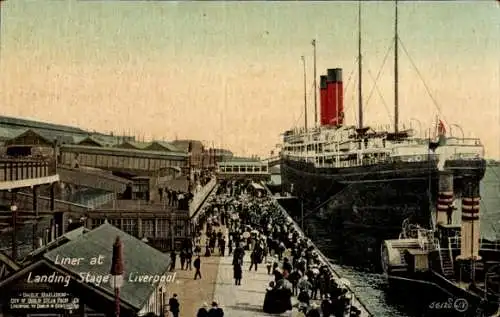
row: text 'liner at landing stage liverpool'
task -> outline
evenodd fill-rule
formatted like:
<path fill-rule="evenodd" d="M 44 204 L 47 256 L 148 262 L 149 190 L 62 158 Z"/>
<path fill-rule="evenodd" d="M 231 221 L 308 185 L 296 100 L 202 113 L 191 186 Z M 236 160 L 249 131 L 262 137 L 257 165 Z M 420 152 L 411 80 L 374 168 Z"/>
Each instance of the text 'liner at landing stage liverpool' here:
<path fill-rule="evenodd" d="M 481 180 L 485 171 L 484 149 L 479 139 L 447 137 L 445 125 L 441 120 L 437 120 L 434 130 L 427 138 L 416 137 L 411 129 L 398 131 L 397 53 L 395 57 L 395 114 L 394 131 L 378 130 L 363 125 L 363 117 L 361 85 L 358 85 L 359 113 L 359 127 L 344 124 L 342 69 L 328 69 L 327 76 L 320 76 L 320 95 L 321 123 L 320 127 L 296 129 L 285 132 L 280 152 L 281 172 L 284 189 L 300 197 L 307 209 L 315 211 L 321 208 L 327 211 L 332 220 L 329 230 L 338 234 L 337 246 L 341 247 L 342 241 L 352 244 L 355 239 L 367 239 L 361 242 L 364 250 L 377 250 L 384 239 L 397 237 L 404 220 L 408 218 L 414 223 L 429 226 L 431 216 L 437 193 L 438 165 L 453 173 L 455 193 L 462 193 L 464 174 Z M 361 80 L 361 40 L 359 40 L 358 75 Z M 396 4 L 395 48 L 397 52 L 397 8 Z M 431 134 L 436 135 L 432 141 Z M 317 44 L 313 41 L 314 50 Z"/>

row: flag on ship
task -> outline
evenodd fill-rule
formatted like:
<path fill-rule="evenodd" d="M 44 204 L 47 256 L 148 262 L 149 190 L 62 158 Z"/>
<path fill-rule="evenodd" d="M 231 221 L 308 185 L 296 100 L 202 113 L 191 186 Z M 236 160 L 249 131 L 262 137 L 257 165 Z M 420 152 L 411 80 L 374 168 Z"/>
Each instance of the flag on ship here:
<path fill-rule="evenodd" d="M 442 120 L 439 120 L 438 125 L 438 136 L 445 136 L 446 134 L 446 129 L 444 124 Z"/>
<path fill-rule="evenodd" d="M 436 118 L 436 126 L 434 140 L 429 140 L 429 149 L 434 152 L 437 147 L 442 146 L 446 144 L 446 129 L 445 125 L 443 121 L 437 117 Z"/>

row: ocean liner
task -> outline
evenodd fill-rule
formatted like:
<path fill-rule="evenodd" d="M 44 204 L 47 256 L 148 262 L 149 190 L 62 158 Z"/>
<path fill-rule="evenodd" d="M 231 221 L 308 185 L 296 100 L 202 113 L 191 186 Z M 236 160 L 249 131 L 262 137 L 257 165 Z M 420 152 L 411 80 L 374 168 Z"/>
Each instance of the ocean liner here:
<path fill-rule="evenodd" d="M 327 69 L 327 76 L 320 76 L 320 124 L 308 129 L 306 116 L 304 128 L 285 131 L 280 149 L 280 164 L 283 189 L 302 200 L 306 215 L 326 214 L 331 222 L 324 221 L 329 231 L 337 233 L 339 243 L 348 243 L 350 250 L 365 252 L 372 250 L 374 255 L 384 239 L 397 237 L 404 219 L 423 226 L 430 226 L 431 214 L 437 198 L 437 172 L 439 166 L 454 173 L 454 191 L 460 195 L 462 191 L 462 179 L 464 175 L 471 175 L 480 180 L 485 174 L 484 148 L 479 139 L 448 135 L 446 123 L 439 119 L 433 128 L 429 129 L 427 137 L 417 137 L 414 129 L 399 129 L 398 76 L 398 7 L 397 0 L 395 5 L 394 68 L 395 103 L 394 108 L 394 129 L 390 131 L 366 126 L 363 122 L 362 85 L 358 83 L 358 126 L 345 123 L 344 108 L 344 92 L 341 68 Z M 361 24 L 361 4 L 359 4 L 358 17 L 358 82 L 362 83 Z M 316 74 L 316 43 L 314 39 L 314 68 Z M 303 111 L 307 114 L 307 103 L 305 98 Z M 316 93 L 316 77 L 314 83 Z"/>

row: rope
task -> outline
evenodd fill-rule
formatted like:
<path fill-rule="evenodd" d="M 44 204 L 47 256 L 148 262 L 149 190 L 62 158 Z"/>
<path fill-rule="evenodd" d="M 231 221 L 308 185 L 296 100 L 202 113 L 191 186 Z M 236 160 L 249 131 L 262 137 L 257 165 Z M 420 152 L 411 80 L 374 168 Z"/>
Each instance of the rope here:
<path fill-rule="evenodd" d="M 377 74 L 377 75 L 374 80 L 374 83 L 367 99 L 365 104 L 365 108 L 367 107 L 374 92 L 376 87 L 378 87 L 377 84 L 378 81 L 380 77 L 384 66 L 387 61 L 389 54 L 392 49 L 394 45 L 394 41 L 391 40 L 391 43 L 388 48 L 382 63 Z"/>
<path fill-rule="evenodd" d="M 383 97 L 382 93 L 381 93 L 379 88 L 377 84 L 376 83 L 377 79 L 374 79 L 372 74 L 368 69 L 368 73 L 374 82 L 374 86 L 373 86 L 376 90 L 379 96 L 380 97 L 385 108 L 389 119 L 390 120 L 392 119 L 391 116 L 388 106 Z"/>
<path fill-rule="evenodd" d="M 422 82 L 430 98 L 437 110 L 439 114 L 447 124 L 449 124 L 442 112 L 441 109 L 426 83 L 422 75 L 416 66 L 414 62 L 408 52 L 405 46 L 399 37 L 398 36 L 398 40 L 405 53 L 414 69 Z"/>

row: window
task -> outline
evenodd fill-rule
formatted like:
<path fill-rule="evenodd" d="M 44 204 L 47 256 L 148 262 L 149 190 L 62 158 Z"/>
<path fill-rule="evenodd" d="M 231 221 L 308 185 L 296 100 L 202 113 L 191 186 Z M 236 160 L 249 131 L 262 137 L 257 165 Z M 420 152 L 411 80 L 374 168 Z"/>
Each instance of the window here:
<path fill-rule="evenodd" d="M 104 223 L 104 219 L 92 219 L 92 229 L 97 227 L 103 224 Z"/>
<path fill-rule="evenodd" d="M 121 220 L 119 219 L 112 219 L 108 220 L 109 223 L 114 226 L 118 228 L 121 228 Z"/>
<path fill-rule="evenodd" d="M 143 237 L 150 238 L 154 238 L 155 230 L 155 225 L 154 220 L 142 220 L 142 231 Z"/>
<path fill-rule="evenodd" d="M 131 235 L 135 235 L 136 234 L 137 220 L 135 219 L 123 219 L 123 226 L 122 230 L 127 233 Z"/>
<path fill-rule="evenodd" d="M 169 228 L 169 224 L 167 219 L 160 219 L 158 220 L 157 233 L 156 231 L 157 237 L 168 237 Z"/>
<path fill-rule="evenodd" d="M 175 236 L 180 237 L 185 236 L 185 221 L 183 220 L 176 220 L 175 231 Z"/>

